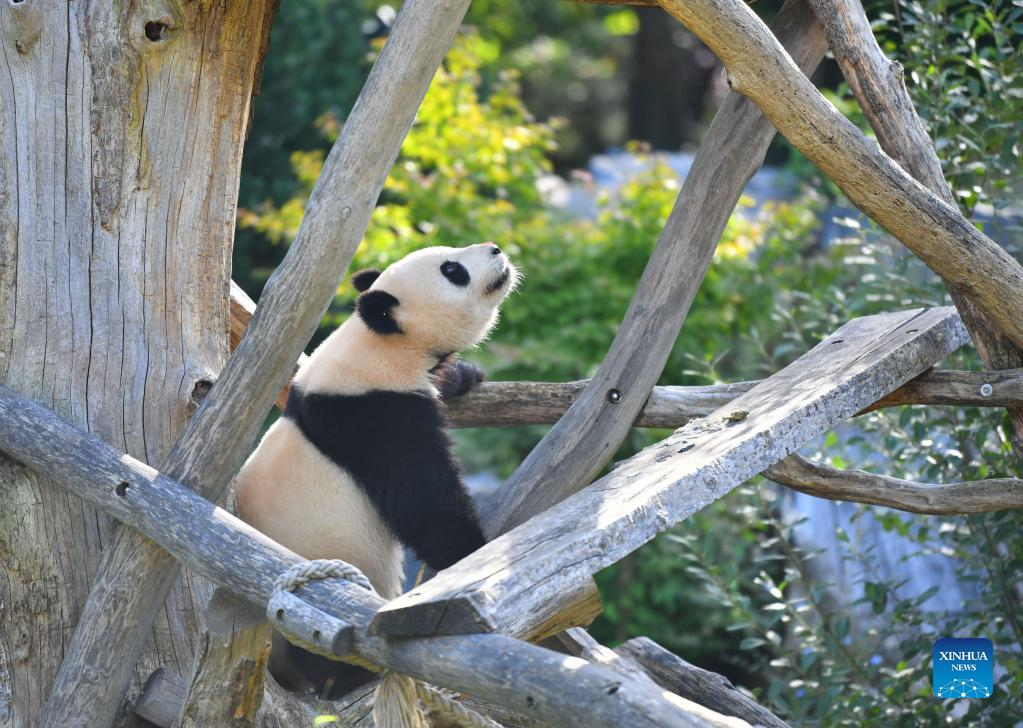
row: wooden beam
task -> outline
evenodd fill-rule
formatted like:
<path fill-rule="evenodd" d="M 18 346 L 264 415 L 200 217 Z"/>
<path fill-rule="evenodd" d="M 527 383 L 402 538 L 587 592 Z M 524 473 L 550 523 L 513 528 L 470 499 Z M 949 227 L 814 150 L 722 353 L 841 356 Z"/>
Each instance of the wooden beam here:
<path fill-rule="evenodd" d="M 965 342 L 968 337 L 953 307 L 875 315 L 849 322 L 804 356 L 705 419 L 688 424 L 663 441 L 626 460 L 605 477 L 497 539 L 425 583 L 394 600 L 377 614 L 370 628 L 374 634 L 394 636 L 501 631 L 510 621 L 520 624 L 524 614 L 538 621 L 547 615 L 549 599 L 633 551 L 657 534 L 717 499 L 741 483 L 929 367 Z"/>
<path fill-rule="evenodd" d="M 214 386 L 162 464 L 165 471 L 216 502 L 254 445 L 268 410 L 319 323 L 364 234 L 381 189 L 429 85 L 459 27 L 470 0 L 406 0 L 359 97 L 327 159 L 309 201 L 299 230 L 286 256 L 266 286 L 252 324 Z M 120 528 L 105 549 L 90 594 L 39 722 L 45 725 L 110 725 L 122 700 L 144 641 L 180 570 L 171 556 L 133 530 Z M 95 677 L 85 682 L 83 673 Z"/>
<path fill-rule="evenodd" d="M 776 131 L 755 106 L 738 94 L 728 94 L 705 135 L 665 227 L 658 240 L 610 350 L 585 390 L 481 511 L 484 530 L 491 537 L 507 531 L 587 485 L 601 471 L 621 445 L 660 376 L 730 216 L 746 183 L 760 166 Z M 811 73 L 827 50 L 822 31 L 804 0 L 787 0 L 775 21 L 775 30 L 801 67 Z"/>
<path fill-rule="evenodd" d="M 754 725 L 764 726 L 768 728 L 787 728 L 787 724 L 751 698 L 742 693 L 724 676 L 697 667 L 670 652 L 648 637 L 632 638 L 613 650 L 616 654 L 637 664 L 656 682 L 663 688 L 707 707 L 722 714 L 739 717 Z"/>
<path fill-rule="evenodd" d="M 231 353 L 235 351 L 250 323 L 256 309 L 256 304 L 233 279 L 230 285 L 230 302 L 231 312 L 229 337 Z M 292 368 L 291 373 L 283 386 L 279 391 L 274 403 L 280 412 L 284 412 L 293 377 L 308 358 L 304 352 L 299 355 L 297 362 Z"/>
<path fill-rule="evenodd" d="M 957 514 L 980 513 L 1023 509 L 1023 480 L 1014 478 L 992 479 L 954 483 L 943 485 L 917 483 L 903 479 L 856 470 L 839 470 L 823 464 L 810 461 L 794 454 L 767 468 L 762 475 L 800 492 L 827 499 L 879 505 L 919 514 Z"/>
<path fill-rule="evenodd" d="M 882 149 L 912 176 L 950 206 L 957 207 L 952 191 L 943 175 L 941 166 L 925 127 L 915 110 L 905 85 L 902 65 L 888 59 L 877 43 L 860 0 L 811 0 L 811 4 L 823 27 L 834 56 L 853 93 L 876 135 Z M 1011 369 L 1023 366 L 1023 351 L 1004 336 L 992 322 L 976 307 L 959 287 L 950 284 L 949 292 L 986 366 L 992 369 Z M 1017 406 L 1008 409 L 1014 427 L 1010 437 L 1018 456 L 1023 457 L 1023 407 Z M 1004 291 L 1005 296 L 1023 297 L 1023 289 Z"/>
<path fill-rule="evenodd" d="M 562 383 L 538 382 L 484 382 L 468 393 L 446 403 L 450 422 L 455 428 L 551 424 L 561 417 L 584 389 L 586 381 Z M 907 405 L 971 406 L 980 407 L 1023 407 L 1023 369 L 995 371 L 937 370 L 926 372 L 864 409 L 864 413 L 883 408 Z M 656 386 L 632 426 L 677 429 L 692 420 L 706 416 L 759 384 L 753 381 L 703 386 Z"/>
<path fill-rule="evenodd" d="M 207 728 L 211 726 L 230 726 L 237 728 L 253 725 L 263 697 L 263 686 L 271 645 L 271 631 L 263 610 L 238 599 L 222 588 L 217 587 L 204 613 L 193 671 L 185 689 L 176 723 L 177 728 Z"/>
<path fill-rule="evenodd" d="M 26 465 L 46 472 L 59 483 L 130 527 L 140 530 L 186 565 L 255 605 L 265 605 L 270 598 L 276 577 L 303 559 L 174 480 L 68 424 L 52 412 L 0 386 L 0 451 Z M 570 658 L 504 635 L 475 635 L 396 641 L 367 634 L 366 625 L 385 601 L 345 579 L 311 581 L 296 592 L 321 612 L 356 626 L 356 654 L 376 664 L 433 684 L 456 690 L 508 707 L 511 711 L 555 725 L 616 728 L 620 726 L 701 726 L 705 724 L 658 688 L 575 658 Z"/>
<path fill-rule="evenodd" d="M 980 231 L 959 212 L 917 182 L 868 139 L 819 93 L 760 19 L 742 0 L 660 0 L 661 5 L 700 38 L 725 63 L 731 88 L 749 97 L 798 150 L 838 185 L 853 204 L 895 236 L 944 279 L 950 288 L 958 289 L 1017 346 L 1023 346 L 1023 268 L 1012 256 Z"/>

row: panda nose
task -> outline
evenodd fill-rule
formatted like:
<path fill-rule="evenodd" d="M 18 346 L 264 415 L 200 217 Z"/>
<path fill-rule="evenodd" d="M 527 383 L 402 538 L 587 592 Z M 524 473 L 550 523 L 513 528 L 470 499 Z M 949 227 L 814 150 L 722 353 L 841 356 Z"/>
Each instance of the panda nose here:
<path fill-rule="evenodd" d="M 492 255 L 496 256 L 501 254 L 501 249 L 495 244 L 490 243 L 491 246 L 490 251 Z"/>

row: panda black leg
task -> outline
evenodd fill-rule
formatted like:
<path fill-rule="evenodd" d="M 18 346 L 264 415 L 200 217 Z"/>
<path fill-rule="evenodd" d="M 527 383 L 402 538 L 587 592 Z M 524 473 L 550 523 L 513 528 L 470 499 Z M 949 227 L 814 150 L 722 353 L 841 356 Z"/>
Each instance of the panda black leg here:
<path fill-rule="evenodd" d="M 279 685 L 290 692 L 299 693 L 312 693 L 326 700 L 336 700 L 372 681 L 377 677 L 374 673 L 363 668 L 313 654 L 288 642 L 284 637 L 274 632 L 269 667 L 271 674 Z"/>

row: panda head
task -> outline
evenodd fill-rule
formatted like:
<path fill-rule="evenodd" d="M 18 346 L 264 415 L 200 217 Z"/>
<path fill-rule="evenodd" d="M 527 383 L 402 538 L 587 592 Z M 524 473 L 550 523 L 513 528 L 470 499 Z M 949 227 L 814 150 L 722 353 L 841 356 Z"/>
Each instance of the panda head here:
<path fill-rule="evenodd" d="M 418 348 L 438 353 L 456 351 L 471 347 L 485 337 L 497 320 L 499 306 L 518 281 L 518 272 L 497 245 L 489 242 L 460 248 L 430 247 L 412 253 L 388 267 L 383 273 L 375 270 L 358 271 L 352 278 L 353 285 L 360 292 L 356 312 L 369 330 L 382 337 L 397 338 Z"/>

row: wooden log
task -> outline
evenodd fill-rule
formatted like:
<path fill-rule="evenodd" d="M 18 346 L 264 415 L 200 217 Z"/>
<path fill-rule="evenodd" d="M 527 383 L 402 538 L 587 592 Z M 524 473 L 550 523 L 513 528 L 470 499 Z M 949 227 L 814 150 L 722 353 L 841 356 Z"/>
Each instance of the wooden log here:
<path fill-rule="evenodd" d="M 163 463 L 164 469 L 216 502 L 253 446 L 266 415 L 301 352 L 318 325 L 363 235 L 380 191 L 422 99 L 464 16 L 470 0 L 409 0 L 403 4 L 389 36 L 312 192 L 300 229 L 285 258 L 267 284 L 251 325 L 211 391 Z M 89 596 L 41 720 L 46 725 L 79 724 L 101 726 L 110 724 L 123 697 L 141 646 L 180 569 L 173 558 L 137 533 L 123 528 L 106 547 Z M 222 260 L 222 250 L 205 259 Z M 82 674 L 97 676 L 84 682 Z"/>
<path fill-rule="evenodd" d="M 290 592 L 280 591 L 273 594 L 267 605 L 266 613 L 277 631 L 292 641 L 298 640 L 320 645 L 323 649 L 328 649 L 340 659 L 353 651 L 354 635 L 354 627 L 345 621 L 337 619 L 317 609 Z"/>
<path fill-rule="evenodd" d="M 944 485 L 917 483 L 903 479 L 856 470 L 839 470 L 823 464 L 810 461 L 794 454 L 764 470 L 763 475 L 778 483 L 807 494 L 823 498 L 884 506 L 918 514 L 968 514 L 1023 509 L 1023 480 L 1015 478 L 992 479 L 953 483 Z"/>
<path fill-rule="evenodd" d="M 650 676 L 640 665 L 628 658 L 623 657 L 615 651 L 601 644 L 583 629 L 574 627 L 564 631 L 558 635 L 558 639 L 570 654 L 596 664 L 603 665 L 621 674 L 633 677 L 654 684 Z M 691 700 L 670 690 L 674 698 L 685 705 L 690 712 L 701 717 L 708 725 L 720 728 L 748 728 L 751 724 L 743 719 L 710 709 L 700 702 Z"/>
<path fill-rule="evenodd" d="M 761 705 L 735 688 L 729 680 L 723 676 L 697 667 L 670 652 L 648 637 L 631 638 L 613 651 L 643 668 L 652 679 L 664 688 L 725 715 L 736 716 L 752 724 L 772 728 L 787 728 L 787 724 Z"/>
<path fill-rule="evenodd" d="M 229 338 L 231 352 L 235 351 L 250 323 L 256 308 L 256 304 L 240 286 L 232 280 L 230 286 L 230 296 L 231 314 Z M 291 386 L 291 382 L 298 370 L 307 360 L 307 355 L 303 352 L 299 356 L 286 382 L 279 392 L 274 403 L 280 412 L 284 411 Z"/>
<path fill-rule="evenodd" d="M 243 143 L 277 0 L 214 3 L 146 2 L 60 2 L 21 0 L 0 3 L 0 383 L 54 409 L 81 428 L 148 462 L 161 463 L 187 421 L 193 395 L 226 363 L 228 312 L 224 297 L 229 277 Z M 45 477 L 0 461 L 0 645 L 0 726 L 103 725 L 76 714 L 69 723 L 40 716 L 88 594 L 98 562 L 114 536 L 114 523 Z M 171 587 L 164 609 L 137 631 L 138 646 L 131 660 L 117 650 L 119 631 L 107 646 L 113 658 L 143 677 L 162 662 L 186 670 L 191 665 L 195 622 L 209 586 L 186 576 Z M 89 664 L 71 674 L 78 685 L 107 682 L 104 666 Z"/>
<path fill-rule="evenodd" d="M 194 668 L 182 699 L 176 724 L 178 728 L 206 728 L 216 726 L 241 728 L 254 725 L 255 718 L 262 701 L 264 679 L 271 646 L 271 630 L 262 609 L 238 599 L 222 588 L 217 588 L 205 611 Z"/>
<path fill-rule="evenodd" d="M 731 88 L 749 97 L 798 150 L 838 185 L 853 204 L 895 236 L 944 279 L 949 287 L 961 291 L 1001 331 L 1018 346 L 1023 346 L 1023 266 L 958 212 L 902 170 L 819 93 L 756 14 L 741 0 L 660 0 L 661 5 L 700 38 L 725 63 Z"/>
<path fill-rule="evenodd" d="M 158 668 L 147 679 L 134 706 L 134 714 L 161 728 L 172 728 L 184 704 L 188 689 L 188 681 L 177 672 L 164 668 Z"/>
<path fill-rule="evenodd" d="M 260 606 L 270 599 L 275 578 L 302 559 L 183 485 L 64 422 L 49 411 L 0 386 L 0 451 L 30 467 L 48 472 L 54 480 L 126 524 L 143 532 L 186 566 L 210 578 L 242 598 Z M 508 636 L 495 634 L 443 637 L 420 640 L 392 640 L 368 634 L 366 626 L 384 602 L 378 596 L 344 579 L 311 581 L 297 592 L 318 610 L 356 626 L 356 651 L 361 657 L 414 678 L 494 702 L 524 716 L 556 725 L 588 727 L 599 726 L 697 726 L 705 724 L 660 690 L 576 658 L 569 658 Z"/>
<path fill-rule="evenodd" d="M 905 85 L 902 65 L 888 59 L 877 43 L 860 0 L 811 0 L 811 4 L 823 27 L 836 61 L 876 135 L 882 149 L 912 176 L 950 206 L 956 207 L 956 202 L 942 172 L 941 166 L 925 127 L 916 113 Z M 986 366 L 991 369 L 1011 369 L 1023 366 L 1023 351 L 1004 336 L 976 307 L 958 286 L 950 285 L 949 292 Z M 1010 437 L 1018 455 L 1023 458 L 1023 407 L 1016 406 L 1008 410 L 1014 427 Z M 1004 294 L 1022 296 L 1023 291 L 1017 289 Z"/>
<path fill-rule="evenodd" d="M 540 382 L 483 382 L 465 395 L 448 400 L 446 404 L 449 419 L 454 427 L 481 427 L 535 424 L 550 424 L 558 421 L 579 397 L 590 380 L 562 383 Z M 692 419 L 707 415 L 754 386 L 756 382 L 740 382 L 720 385 L 654 387 L 632 425 L 638 427 L 678 428 Z"/>
<path fill-rule="evenodd" d="M 849 322 L 804 356 L 705 419 L 688 424 L 663 441 L 626 460 L 606 476 L 391 602 L 375 616 L 370 631 L 380 635 L 452 634 L 523 629 L 522 623 L 546 617 L 548 599 L 633 551 L 655 535 L 717 499 L 742 482 L 934 364 L 968 340 L 965 330 L 952 307 L 871 316 Z"/>
<path fill-rule="evenodd" d="M 468 393 L 446 402 L 450 423 L 456 428 L 548 424 L 556 422 L 566 411 L 585 386 L 585 381 L 562 383 L 538 382 L 484 382 Z M 1023 407 L 1023 369 L 996 371 L 933 370 L 923 374 L 865 408 L 860 414 L 884 408 L 907 405 L 969 406 L 980 407 Z M 634 426 L 677 429 L 692 420 L 704 417 L 756 386 L 758 381 L 701 386 L 656 386 L 637 417 Z"/>
<path fill-rule="evenodd" d="M 950 370 L 937 370 L 928 372 L 909 382 L 870 406 L 865 411 L 904 405 L 935 405 L 989 407 L 1023 407 L 1023 369 L 973 372 Z"/>
<path fill-rule="evenodd" d="M 492 537 L 510 529 L 587 485 L 604 467 L 623 442 L 662 371 L 729 218 L 747 181 L 761 165 L 776 130 L 751 103 L 737 94 L 730 94 L 723 102 L 707 132 L 609 351 L 587 388 L 480 512 L 486 534 Z M 777 33 L 803 68 L 810 72 L 816 67 L 827 48 L 820 28 L 804 0 L 787 0 L 774 22 Z"/>

